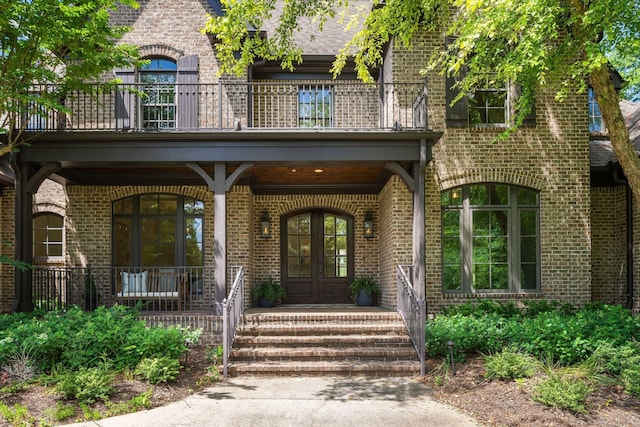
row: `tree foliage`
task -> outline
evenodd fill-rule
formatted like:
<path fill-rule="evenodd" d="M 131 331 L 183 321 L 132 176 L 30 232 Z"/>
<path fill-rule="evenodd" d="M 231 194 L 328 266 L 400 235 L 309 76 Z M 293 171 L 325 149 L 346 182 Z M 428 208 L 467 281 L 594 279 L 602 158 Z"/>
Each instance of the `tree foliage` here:
<path fill-rule="evenodd" d="M 459 76 L 458 83 L 462 96 L 473 91 L 490 71 L 495 81 L 509 81 L 522 87 L 516 106 L 513 128 L 517 128 L 532 107 L 535 93 L 542 87 L 553 85 L 560 100 L 572 93 L 584 92 L 589 84 L 593 87 L 616 154 L 636 196 L 640 200 L 640 162 L 633 148 L 618 104 L 619 99 L 609 73 L 615 66 L 629 85 L 638 85 L 640 77 L 640 0 L 390 0 L 384 1 L 374 0 L 372 8 L 364 15 L 360 9 L 348 19 L 343 17 L 346 25 L 360 25 L 360 29 L 337 55 L 333 68 L 334 74 L 339 74 L 347 59 L 353 52 L 359 78 L 366 81 L 371 80 L 369 70 L 381 64 L 383 50 L 389 41 L 408 49 L 419 39 L 416 35 L 422 31 L 433 31 L 456 38 L 424 64 L 425 71 L 435 70 L 448 75 Z M 249 28 L 260 28 L 275 15 L 276 0 L 221 0 L 226 14 L 222 17 L 210 17 L 204 30 L 216 35 L 222 72 L 239 72 L 258 58 L 281 61 L 283 68 L 292 69 L 301 59 L 301 53 L 292 36 L 302 29 L 301 18 L 314 17 L 320 24 L 328 19 L 335 19 L 360 2 L 353 0 L 291 0 L 284 3 L 280 21 L 272 36 L 267 39 Z"/>
<path fill-rule="evenodd" d="M 102 73 L 135 62 L 137 58 L 136 49 L 132 46 L 117 43 L 129 28 L 110 24 L 110 12 L 118 7 L 138 7 L 136 0 L 94 0 L 90 1 L 54 0 L 0 0 L 0 60 L 0 132 L 3 139 L 0 148 L 0 156 L 17 150 L 21 144 L 26 142 L 24 132 L 29 117 L 43 111 L 65 111 L 63 100 L 66 94 L 81 88 L 88 82 L 98 79 Z"/>

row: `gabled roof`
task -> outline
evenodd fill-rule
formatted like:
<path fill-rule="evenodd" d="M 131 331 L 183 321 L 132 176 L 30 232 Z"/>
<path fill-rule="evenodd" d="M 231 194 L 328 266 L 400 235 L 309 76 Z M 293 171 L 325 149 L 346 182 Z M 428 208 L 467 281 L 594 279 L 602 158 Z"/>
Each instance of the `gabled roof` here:
<path fill-rule="evenodd" d="M 620 105 L 621 111 L 625 119 L 625 122 L 630 134 L 630 138 L 635 148 L 636 152 L 640 155 L 640 103 L 636 103 L 625 100 L 621 100 Z M 602 167 L 606 166 L 610 163 L 616 163 L 618 162 L 612 148 L 611 143 L 606 137 L 590 140 L 590 167 Z"/>

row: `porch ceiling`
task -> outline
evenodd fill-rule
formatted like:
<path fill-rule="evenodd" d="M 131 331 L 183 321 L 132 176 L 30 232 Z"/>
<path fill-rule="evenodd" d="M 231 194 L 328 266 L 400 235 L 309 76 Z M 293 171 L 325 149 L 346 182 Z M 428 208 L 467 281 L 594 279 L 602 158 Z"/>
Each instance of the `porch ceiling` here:
<path fill-rule="evenodd" d="M 19 153 L 19 160 L 37 167 L 52 163 L 59 165 L 59 170 L 50 178 L 66 184 L 79 185 L 205 185 L 204 179 L 186 165 L 196 162 L 209 176 L 213 177 L 215 163 L 225 163 L 228 177 L 243 163 L 249 162 L 254 166 L 236 180 L 237 184 L 250 185 L 256 194 L 312 194 L 377 193 L 392 175 L 385 167 L 386 162 L 393 162 L 408 171 L 412 164 L 420 160 L 420 148 L 422 141 L 426 141 L 428 149 L 427 162 L 431 160 L 431 147 L 440 137 L 442 133 L 430 131 L 347 131 L 325 130 L 295 131 L 277 130 L 243 131 L 234 132 L 161 132 L 139 133 L 87 132 L 44 133 Z"/>
<path fill-rule="evenodd" d="M 237 183 L 241 185 L 250 185 L 255 194 L 284 194 L 377 193 L 384 185 L 392 174 L 381 165 L 358 165 L 354 164 L 339 166 L 319 162 L 315 164 L 305 164 L 291 163 L 284 165 L 257 164 L 254 168 L 241 176 Z M 68 185 L 205 185 L 203 179 L 192 170 L 182 165 L 160 167 L 140 164 L 133 166 L 68 166 L 50 178 Z M 200 165 L 210 176 L 213 176 L 213 164 Z M 227 177 L 237 169 L 238 164 L 227 165 Z"/>

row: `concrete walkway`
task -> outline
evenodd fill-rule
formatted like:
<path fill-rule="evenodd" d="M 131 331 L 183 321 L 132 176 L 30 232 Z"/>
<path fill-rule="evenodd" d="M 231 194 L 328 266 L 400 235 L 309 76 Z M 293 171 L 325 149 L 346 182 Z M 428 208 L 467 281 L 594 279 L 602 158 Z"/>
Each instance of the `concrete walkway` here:
<path fill-rule="evenodd" d="M 361 426 L 445 426 L 449 427 L 478 426 L 472 419 L 446 405 L 432 400 L 429 388 L 421 383 L 408 378 L 320 377 L 238 377 L 218 384 L 186 399 L 155 409 L 97 421 L 78 424 L 73 426 L 97 427 L 128 426 L 142 427 L 175 426 L 195 427 L 202 426 L 276 426 L 280 427 L 323 426 Z"/>

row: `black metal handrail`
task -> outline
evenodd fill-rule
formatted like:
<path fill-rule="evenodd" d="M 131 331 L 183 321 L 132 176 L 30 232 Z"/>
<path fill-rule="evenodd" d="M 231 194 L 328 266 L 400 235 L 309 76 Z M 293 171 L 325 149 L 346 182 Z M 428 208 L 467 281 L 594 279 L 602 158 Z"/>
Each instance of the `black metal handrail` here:
<path fill-rule="evenodd" d="M 403 266 L 397 266 L 397 293 L 398 311 L 401 315 L 409 333 L 421 363 L 421 375 L 425 375 L 426 350 L 425 345 L 426 311 L 426 304 L 425 300 L 420 299 L 411 284 L 410 277 L 411 267 Z"/>
<path fill-rule="evenodd" d="M 273 82 L 227 82 L 188 84 L 121 84 L 105 87 L 89 84 L 82 90 L 76 90 L 61 95 L 60 104 L 65 107 L 56 109 L 44 107 L 25 106 L 25 113 L 17 127 L 34 132 L 69 131 L 146 131 L 264 129 L 299 128 L 363 129 L 376 130 L 386 129 L 427 130 L 427 95 L 425 82 L 403 83 L 368 83 L 341 80 L 321 83 Z M 33 87 L 33 94 L 53 92 L 55 88 L 45 85 Z"/>
<path fill-rule="evenodd" d="M 237 267 L 232 287 L 227 298 L 223 302 L 223 377 L 226 379 L 228 375 L 228 364 L 230 352 L 236 335 L 237 328 L 244 310 L 245 276 L 243 267 Z"/>

